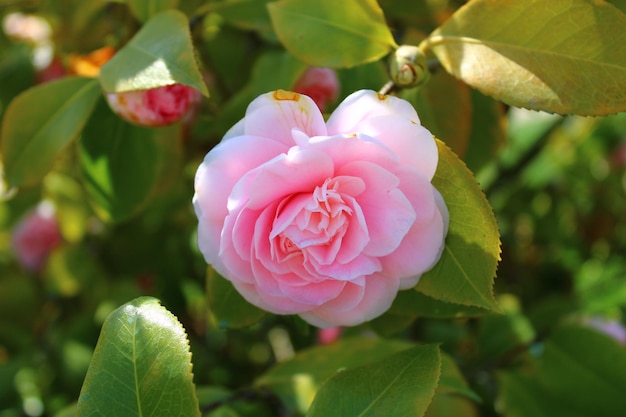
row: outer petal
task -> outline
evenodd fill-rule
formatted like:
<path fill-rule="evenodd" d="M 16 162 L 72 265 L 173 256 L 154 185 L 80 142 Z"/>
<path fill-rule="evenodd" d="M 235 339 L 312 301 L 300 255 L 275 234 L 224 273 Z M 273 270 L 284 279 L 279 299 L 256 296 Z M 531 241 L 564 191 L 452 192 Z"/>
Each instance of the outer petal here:
<path fill-rule="evenodd" d="M 400 115 L 385 115 L 367 119 L 360 123 L 357 128 L 361 132 L 377 139 L 391 149 L 399 158 L 400 163 L 404 165 L 409 165 L 421 171 L 430 181 L 435 173 L 438 161 L 438 151 L 433 135 L 424 127 L 411 121 Z"/>
<path fill-rule="evenodd" d="M 299 314 L 304 320 L 318 327 L 349 326 L 354 326 L 379 316 L 389 309 L 397 294 L 399 288 L 399 284 L 398 280 L 379 274 L 375 274 L 365 277 L 366 281 L 362 288 L 362 294 L 358 303 L 350 308 L 346 309 L 341 308 L 342 296 L 347 303 L 355 296 L 348 292 L 361 290 L 347 285 L 343 292 L 334 300 L 334 305 L 327 303 L 310 311 Z"/>
<path fill-rule="evenodd" d="M 271 138 L 290 146 L 295 145 L 290 132 L 294 129 L 298 129 L 310 136 L 326 135 L 326 128 L 322 114 L 314 102 L 309 97 L 296 93 L 279 90 L 259 96 L 249 105 L 244 120 L 244 132 L 249 135 Z"/>
<path fill-rule="evenodd" d="M 371 90 L 360 90 L 347 97 L 337 108 L 331 115 L 327 123 L 327 127 L 328 135 L 334 135 L 360 132 L 360 126 L 363 121 L 377 116 L 388 115 L 397 115 L 402 117 L 419 125 L 420 121 L 415 109 L 405 100 L 392 96 L 381 95 Z"/>

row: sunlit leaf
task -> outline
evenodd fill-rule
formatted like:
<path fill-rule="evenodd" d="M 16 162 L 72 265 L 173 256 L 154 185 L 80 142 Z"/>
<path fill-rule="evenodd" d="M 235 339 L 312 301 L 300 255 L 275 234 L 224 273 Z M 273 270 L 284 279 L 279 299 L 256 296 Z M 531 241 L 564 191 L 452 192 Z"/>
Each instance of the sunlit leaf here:
<path fill-rule="evenodd" d="M 78 136 L 88 119 L 100 94 L 100 89 L 96 80 L 86 78 L 70 77 L 34 87 L 17 96 L 10 104 L 4 116 L 0 136 L 5 175 L 5 179 L 10 186 L 31 185 L 40 180 L 51 168 L 55 159 L 65 146 Z"/>
<path fill-rule="evenodd" d="M 339 372 L 327 380 L 321 387 L 306 417 L 331 416 L 349 416 L 372 417 L 385 415 L 392 416 L 419 417 L 423 416 L 435 393 L 441 370 L 441 357 L 437 345 L 425 345 L 403 351 L 377 362 Z"/>
<path fill-rule="evenodd" d="M 442 195 L 449 211 L 450 220 L 449 229 L 441 259 L 433 269 L 423 275 L 415 289 L 433 298 L 447 302 L 478 307 L 491 310 L 500 310 L 493 296 L 493 282 L 500 257 L 500 242 L 497 222 L 490 206 L 474 177 L 461 160 L 441 141 L 437 141 L 439 152 L 439 161 L 433 184 Z"/>
<path fill-rule="evenodd" d="M 450 19 L 423 42 L 422 47 L 432 51 L 450 73 L 483 92 L 511 105 L 556 113 L 590 115 L 605 115 L 626 110 L 626 30 L 626 15 L 608 3 L 583 0 L 554 0 L 548 1 L 518 0 L 504 2 L 495 0 L 478 0 L 469 2 L 455 13 Z"/>
<path fill-rule="evenodd" d="M 310 65 L 330 67 L 348 67 L 377 60 L 388 53 L 396 44 L 386 23 L 382 11 L 375 0 L 344 0 L 340 2 L 332 0 L 320 0 L 313 2 L 309 0 L 284 0 L 268 4 L 269 11 L 274 29 L 279 39 L 288 51 L 298 58 Z"/>
<path fill-rule="evenodd" d="M 299 352 L 293 359 L 278 364 L 256 380 L 255 385 L 269 388 L 279 396 L 283 402 L 292 408 L 305 413 L 319 388 L 326 379 L 342 369 L 349 369 L 384 359 L 395 353 L 411 348 L 411 344 L 405 342 L 363 337 L 342 339 L 330 345 L 318 346 Z"/>
<path fill-rule="evenodd" d="M 177 319 L 154 298 L 142 297 L 125 304 L 110 314 L 104 324 L 79 397 L 77 417 L 95 416 L 104 417 L 165 415 L 186 416 L 200 416 L 193 379 L 190 351 L 185 331 Z"/>
<path fill-rule="evenodd" d="M 126 122 L 113 113 L 108 107 L 105 101 L 101 100 L 85 129 L 79 144 L 79 156 L 84 178 L 85 185 L 92 206 L 98 215 L 105 220 L 115 222 L 123 220 L 135 214 L 147 204 L 161 185 L 173 174 L 164 169 L 164 165 L 174 162 L 177 155 L 180 125 L 173 125 L 162 128 L 144 128 Z"/>
<path fill-rule="evenodd" d="M 196 61 L 194 48 L 191 39 L 187 17 L 182 12 L 175 10 L 168 10 L 153 16 L 129 42 L 101 68 L 100 79 L 103 89 L 107 92 L 120 92 L 154 88 L 179 83 L 193 87 L 208 97 L 208 91 L 204 83 Z"/>
<path fill-rule="evenodd" d="M 147 21 L 153 16 L 158 13 L 165 10 L 176 8 L 180 0 L 127 0 L 130 9 L 137 18 L 143 22 Z"/>
<path fill-rule="evenodd" d="M 211 313 L 221 328 L 239 328 L 251 325 L 262 319 L 266 314 L 266 312 L 254 306 L 248 302 L 241 296 L 230 282 L 218 274 L 210 265 L 207 269 L 207 276 L 206 281 L 208 302 Z"/>

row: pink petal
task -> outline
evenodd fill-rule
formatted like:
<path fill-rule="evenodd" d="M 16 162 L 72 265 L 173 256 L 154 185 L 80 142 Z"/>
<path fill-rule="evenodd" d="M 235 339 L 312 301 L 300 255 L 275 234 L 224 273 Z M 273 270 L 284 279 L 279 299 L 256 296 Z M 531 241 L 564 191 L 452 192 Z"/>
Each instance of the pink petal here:
<path fill-rule="evenodd" d="M 372 256 L 383 256 L 387 255 L 397 248 L 403 238 L 411 227 L 416 217 L 414 209 L 408 199 L 397 188 L 400 183 L 399 178 L 390 172 L 374 164 L 367 162 L 359 161 L 347 164 L 339 172 L 344 175 L 357 176 L 364 180 L 366 185 L 366 191 L 357 197 L 357 201 L 363 212 L 369 233 L 370 241 L 364 250 L 365 254 Z"/>
<path fill-rule="evenodd" d="M 228 209 L 233 210 L 244 205 L 250 209 L 261 209 L 274 201 L 281 200 L 285 197 L 300 192 L 312 192 L 316 186 L 324 183 L 325 179 L 333 175 L 334 168 L 332 162 L 328 156 L 321 152 L 297 147 L 292 147 L 287 154 L 282 154 L 245 174 L 235 186 L 228 200 Z"/>
<path fill-rule="evenodd" d="M 262 164 L 287 150 L 283 145 L 264 138 L 246 136 L 242 136 L 235 139 L 220 143 L 207 154 L 203 162 L 198 169 L 195 178 L 195 193 L 193 197 L 193 202 L 198 218 L 219 224 L 220 232 L 224 217 L 228 214 L 227 204 L 228 198 L 237 182 L 247 173 Z"/>
<path fill-rule="evenodd" d="M 432 268 L 439 259 L 443 248 L 446 228 L 444 224 L 444 218 L 439 210 L 434 211 L 432 218 L 427 221 L 420 223 L 415 223 L 396 250 L 388 256 L 381 258 L 384 273 L 402 279 L 410 279 L 406 282 L 416 282 L 415 277 L 420 275 Z M 402 287 L 406 288 L 404 284 Z"/>
<path fill-rule="evenodd" d="M 295 145 L 291 133 L 294 128 L 300 130 L 310 136 L 326 135 L 326 128 L 322 114 L 311 98 L 296 93 L 279 90 L 258 97 L 248 106 L 244 120 L 244 130 L 247 135 L 261 136 L 279 141 L 289 146 Z"/>
<path fill-rule="evenodd" d="M 351 306 L 347 309 L 342 308 L 341 302 L 345 295 L 345 301 L 354 301 L 353 295 L 348 292 L 356 290 L 348 284 L 345 290 L 334 300 L 334 304 L 328 303 L 312 310 L 299 314 L 304 320 L 316 326 L 323 328 L 337 326 L 355 326 L 379 316 L 389 309 L 398 292 L 398 280 L 379 274 L 375 274 L 366 277 L 366 282 L 363 288 L 363 293 L 357 305 L 354 306 L 349 303 L 345 303 Z"/>
<path fill-rule="evenodd" d="M 358 134 L 341 135 L 326 137 L 317 137 L 311 138 L 309 148 L 327 154 L 333 161 L 335 166 L 338 170 L 345 164 L 355 161 L 368 161 L 392 171 L 398 166 L 399 160 L 398 156 L 381 142 L 366 135 Z"/>
<path fill-rule="evenodd" d="M 352 94 L 345 99 L 343 101 L 331 115 L 327 123 L 327 127 L 328 135 L 335 135 L 361 132 L 360 126 L 363 121 L 377 116 L 388 115 L 397 115 L 402 117 L 419 125 L 420 121 L 418 116 L 415 110 L 410 103 L 402 99 L 392 96 L 381 95 L 371 90 L 361 90 Z"/>
<path fill-rule="evenodd" d="M 438 151 L 436 143 L 433 136 L 426 128 L 407 119 L 399 115 L 386 115 L 367 119 L 358 125 L 358 131 L 377 139 L 391 149 L 399 158 L 401 164 L 409 165 L 418 169 L 430 180 L 431 180 L 435 173 L 438 161 Z"/>

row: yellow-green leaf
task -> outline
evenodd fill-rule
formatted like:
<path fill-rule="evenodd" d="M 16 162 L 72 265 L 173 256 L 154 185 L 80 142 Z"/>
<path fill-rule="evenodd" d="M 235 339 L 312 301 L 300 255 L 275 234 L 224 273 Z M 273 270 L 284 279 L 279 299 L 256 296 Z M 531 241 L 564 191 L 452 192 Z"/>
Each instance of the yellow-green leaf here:
<path fill-rule="evenodd" d="M 420 45 L 433 52 L 449 72 L 482 92 L 514 106 L 565 114 L 604 115 L 626 110 L 626 15 L 611 5 L 602 1 L 580 0 L 476 0 L 468 2 Z"/>
<path fill-rule="evenodd" d="M 442 195 L 449 211 L 450 220 L 449 229 L 441 259 L 433 269 L 423 275 L 415 289 L 420 292 L 436 299 L 451 303 L 479 307 L 490 310 L 499 310 L 492 288 L 500 253 L 500 241 L 497 223 L 491 207 L 471 172 L 459 158 L 442 142 L 438 140 L 439 161 L 433 184 Z"/>
<path fill-rule="evenodd" d="M 143 22 L 147 21 L 154 15 L 165 10 L 176 8 L 180 0 L 128 0 L 128 6 L 136 17 Z"/>
<path fill-rule="evenodd" d="M 268 4 L 269 11 L 274 29 L 279 39 L 288 51 L 309 65 L 332 67 L 349 67 L 376 60 L 387 54 L 396 44 L 386 22 L 382 11 L 375 0 L 344 0 L 340 1 L 330 0 L 284 0 Z"/>
<path fill-rule="evenodd" d="M 196 61 L 194 48 L 191 39 L 188 20 L 184 14 L 177 10 L 167 10 L 152 17 L 130 41 L 100 69 L 100 79 L 103 89 L 107 92 L 119 92 L 155 88 L 178 83 L 190 86 L 202 92 L 205 96 L 209 95 Z"/>

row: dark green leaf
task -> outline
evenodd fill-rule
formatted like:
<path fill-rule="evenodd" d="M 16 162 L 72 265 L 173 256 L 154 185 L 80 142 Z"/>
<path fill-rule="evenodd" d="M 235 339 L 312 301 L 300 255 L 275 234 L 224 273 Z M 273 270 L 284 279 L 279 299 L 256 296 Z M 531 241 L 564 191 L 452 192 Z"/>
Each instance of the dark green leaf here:
<path fill-rule="evenodd" d="M 180 0 L 128 0 L 128 6 L 136 17 L 143 22 L 147 21 L 156 14 L 165 10 L 176 8 Z"/>
<path fill-rule="evenodd" d="M 320 385 L 328 378 L 342 369 L 349 369 L 384 359 L 393 354 L 411 347 L 410 343 L 373 338 L 359 338 L 344 338 L 330 345 L 318 346 L 297 353 L 293 359 L 278 364 L 256 380 L 255 385 L 269 388 L 277 394 L 286 405 L 303 413 L 308 409 Z"/>
<path fill-rule="evenodd" d="M 267 8 L 267 4 L 274 0 L 226 0 L 218 2 L 210 2 L 205 7 L 201 8 L 200 13 L 210 13 L 214 12 L 218 14 L 228 23 L 238 28 L 246 30 L 255 30 L 264 32 L 268 32 L 272 30 L 270 18 Z"/>
<path fill-rule="evenodd" d="M 439 150 L 439 161 L 433 184 L 442 195 L 448 208 L 450 217 L 449 229 L 441 259 L 433 269 L 422 276 L 415 289 L 433 298 L 446 302 L 478 307 L 490 310 L 500 310 L 493 296 L 493 283 L 499 259 L 500 247 L 498 227 L 492 209 L 474 177 L 461 160 L 441 141 L 437 141 Z"/>
<path fill-rule="evenodd" d="M 221 276 L 209 266 L 207 269 L 207 276 L 206 281 L 208 302 L 211 313 L 221 328 L 239 328 L 251 325 L 262 319 L 266 314 L 266 312 L 254 306 L 246 301 L 237 291 L 230 282 Z"/>
<path fill-rule="evenodd" d="M 444 142 L 458 155 L 463 158 L 467 149 L 471 131 L 472 107 L 470 88 L 445 72 L 441 71 L 434 74 L 426 84 L 419 89 L 406 90 L 401 96 L 411 102 L 417 111 L 421 124 L 431 131 L 433 135 L 439 138 Z"/>
<path fill-rule="evenodd" d="M 193 87 L 208 97 L 208 91 L 204 83 L 196 61 L 194 48 L 191 39 L 187 17 L 182 12 L 175 10 L 168 10 L 153 16 L 122 49 L 101 68 L 100 79 L 103 89 L 107 92 L 120 92 L 154 88 L 179 83 Z"/>
<path fill-rule="evenodd" d="M 504 2 L 495 0 L 476 0 L 467 3 L 422 43 L 421 47 L 435 53 L 447 71 L 483 92 L 511 105 L 537 110 L 567 114 L 594 115 L 605 115 L 626 110 L 626 52 L 623 47 L 626 43 L 626 15 L 606 2 L 583 0 L 553 0 L 549 1 L 517 0 Z"/>
<path fill-rule="evenodd" d="M 185 331 L 177 319 L 154 298 L 142 297 L 128 303 L 111 313 L 105 322 L 83 385 L 78 403 L 78 417 L 96 416 L 103 417 L 132 417 L 164 415 L 179 416 L 200 416 L 193 379 L 190 351 Z"/>
<path fill-rule="evenodd" d="M 320 0 L 313 2 L 309 0 L 284 0 L 268 4 L 269 11 L 274 29 L 279 39 L 288 51 L 298 58 L 310 65 L 329 67 L 349 67 L 377 60 L 388 53 L 396 44 L 386 23 L 382 11 L 375 0 L 344 0 L 340 2 L 332 0 Z"/>
<path fill-rule="evenodd" d="M 407 316 L 416 317 L 447 318 L 474 317 L 486 314 L 488 311 L 478 307 L 452 303 L 439 300 L 416 291 L 400 291 L 389 310 L 389 313 Z"/>
<path fill-rule="evenodd" d="M 437 345 L 425 345 L 400 352 L 378 362 L 338 372 L 321 386 L 306 417 L 329 416 L 354 416 L 363 417 L 388 416 L 420 417 L 424 415 L 435 393 L 441 370 L 441 357 Z"/>
<path fill-rule="evenodd" d="M 9 186 L 31 185 L 37 182 L 50 170 L 56 157 L 70 141 L 77 137 L 87 121 L 100 94 L 100 89 L 96 80 L 86 78 L 72 77 L 41 85 L 30 89 L 17 96 L 8 107 L 4 116 L 0 136 L 2 143 L 2 154 L 6 180 Z"/>
<path fill-rule="evenodd" d="M 619 414 L 626 406 L 626 399 L 623 394 L 623 388 L 626 384 L 626 352 L 623 346 L 605 335 L 591 329 L 570 325 L 559 328 L 547 339 L 543 355 L 532 373 L 508 372 L 500 374 L 501 396 L 499 400 L 504 416 L 571 417 L 593 416 L 598 417 L 611 417 Z"/>
<path fill-rule="evenodd" d="M 162 128 L 143 128 L 124 121 L 111 111 L 105 101 L 101 100 L 93 116 L 85 128 L 79 147 L 79 155 L 87 192 L 96 213 L 105 220 L 117 222 L 134 215 L 148 203 L 163 182 L 172 176 L 172 172 L 167 172 L 163 166 L 174 162 L 178 153 L 180 126 L 174 125 Z"/>

